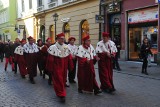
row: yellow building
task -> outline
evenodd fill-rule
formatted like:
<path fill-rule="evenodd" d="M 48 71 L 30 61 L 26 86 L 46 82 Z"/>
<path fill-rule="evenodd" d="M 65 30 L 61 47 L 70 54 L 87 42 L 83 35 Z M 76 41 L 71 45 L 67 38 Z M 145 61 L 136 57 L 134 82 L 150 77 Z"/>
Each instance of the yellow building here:
<path fill-rule="evenodd" d="M 56 6 L 53 8 L 41 11 L 35 14 L 36 20 L 36 32 L 37 38 L 41 38 L 45 40 L 47 37 L 51 37 L 53 42 L 55 41 L 55 23 L 53 17 L 53 16 L 56 12 L 59 16 L 58 19 L 56 26 L 56 34 L 63 32 L 64 32 L 66 37 L 65 37 L 67 42 L 70 36 L 74 36 L 77 39 L 76 44 L 81 44 L 81 40 L 85 34 L 90 34 L 91 40 L 92 40 L 92 44 L 95 46 L 98 41 L 99 33 L 99 24 L 95 22 L 95 15 L 99 14 L 99 0 L 72 0 L 72 2 L 65 3 L 62 5 Z M 51 4 L 52 3 L 48 4 L 50 6 Z"/>

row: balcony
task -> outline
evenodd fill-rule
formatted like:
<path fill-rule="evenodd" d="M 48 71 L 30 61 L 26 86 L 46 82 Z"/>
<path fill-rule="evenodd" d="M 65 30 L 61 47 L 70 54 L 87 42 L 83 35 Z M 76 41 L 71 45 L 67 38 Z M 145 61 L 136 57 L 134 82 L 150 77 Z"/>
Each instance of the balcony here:
<path fill-rule="evenodd" d="M 38 13 L 39 12 L 44 10 L 44 5 L 40 6 L 37 8 Z"/>
<path fill-rule="evenodd" d="M 62 0 L 62 4 L 64 4 L 75 1 L 77 0 Z"/>
<path fill-rule="evenodd" d="M 48 5 L 49 9 L 54 7 L 58 6 L 58 0 L 53 0 L 52 2 L 48 3 Z"/>

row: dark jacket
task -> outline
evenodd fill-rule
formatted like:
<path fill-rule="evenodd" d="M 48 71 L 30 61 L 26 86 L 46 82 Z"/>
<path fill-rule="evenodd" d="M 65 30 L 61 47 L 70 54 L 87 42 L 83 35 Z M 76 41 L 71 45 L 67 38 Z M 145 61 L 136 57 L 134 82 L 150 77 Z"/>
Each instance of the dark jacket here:
<path fill-rule="evenodd" d="M 4 44 L 2 43 L 0 43 L 0 53 L 4 53 Z"/>
<path fill-rule="evenodd" d="M 146 58 L 148 58 L 148 55 L 153 53 L 151 51 L 150 49 L 150 45 L 148 44 L 149 45 L 142 44 L 141 49 L 141 55 L 143 59 Z"/>
<path fill-rule="evenodd" d="M 6 58 L 9 58 L 11 56 L 10 52 L 10 48 L 9 44 L 6 44 L 4 48 L 4 53 Z"/>

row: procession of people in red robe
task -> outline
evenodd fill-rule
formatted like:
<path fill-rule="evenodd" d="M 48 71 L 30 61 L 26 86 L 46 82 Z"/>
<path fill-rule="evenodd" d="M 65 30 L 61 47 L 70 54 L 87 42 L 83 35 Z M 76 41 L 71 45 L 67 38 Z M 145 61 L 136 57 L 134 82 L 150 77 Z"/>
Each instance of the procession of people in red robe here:
<path fill-rule="evenodd" d="M 43 78 L 45 78 L 46 73 L 49 77 L 48 84 L 52 84 L 57 97 L 58 97 L 61 102 L 65 102 L 66 92 L 66 82 L 68 79 L 70 83 L 76 83 L 75 79 L 76 75 L 76 65 L 78 66 L 77 70 L 78 90 L 76 90 L 80 93 L 88 92 L 92 92 L 96 95 L 97 95 L 103 92 L 111 93 L 115 91 L 115 86 L 114 88 L 113 80 L 112 57 L 114 57 L 117 51 L 117 49 L 113 41 L 110 40 L 109 33 L 103 32 L 103 40 L 97 43 L 97 46 L 95 50 L 91 44 L 90 35 L 85 35 L 82 39 L 82 43 L 83 44 L 78 47 L 73 43 L 77 40 L 76 39 L 75 37 L 71 37 L 68 39 L 69 45 L 65 44 L 65 34 L 63 33 L 56 35 L 56 41 L 53 45 L 51 42 L 51 38 L 46 39 L 46 44 L 43 44 L 42 39 L 38 39 L 37 44 L 34 43 L 34 39 L 31 36 L 26 39 L 28 39 L 28 43 L 27 44 L 25 39 L 21 39 L 21 45 L 16 48 L 14 52 L 14 61 L 18 64 L 21 77 L 25 78 L 28 73 L 29 75 L 29 79 L 32 84 L 36 84 L 34 79 L 37 75 L 37 66 L 38 66 L 40 73 L 41 77 L 43 74 Z M 96 78 L 95 70 L 94 66 L 97 62 L 98 64 L 98 69 L 101 86 L 98 85 Z"/>

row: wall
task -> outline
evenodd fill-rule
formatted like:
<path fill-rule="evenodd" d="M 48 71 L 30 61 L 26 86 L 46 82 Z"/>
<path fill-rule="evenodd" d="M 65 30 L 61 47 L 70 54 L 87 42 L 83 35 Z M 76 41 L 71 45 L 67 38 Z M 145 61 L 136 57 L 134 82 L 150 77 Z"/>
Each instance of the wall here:
<path fill-rule="evenodd" d="M 72 37 L 73 36 L 77 38 L 76 44 L 79 44 L 80 34 L 80 22 L 85 19 L 87 19 L 89 23 L 90 33 L 91 38 L 92 42 L 92 43 L 95 47 L 97 42 L 98 42 L 99 30 L 99 24 L 95 23 L 95 15 L 98 14 L 99 14 L 99 2 L 98 0 L 94 0 L 94 1 L 89 0 L 89 1 L 78 4 L 61 9 L 55 11 L 59 14 L 59 19 L 57 23 L 57 33 L 58 33 L 62 32 L 63 24 L 65 23 L 61 22 L 62 17 L 63 18 L 71 18 L 70 22 L 69 20 L 70 29 L 70 33 Z M 53 25 L 54 23 L 52 15 L 56 12 L 54 11 L 47 14 L 46 13 L 45 19 L 46 35 L 47 37 L 49 34 L 49 29 L 50 25 Z"/>

